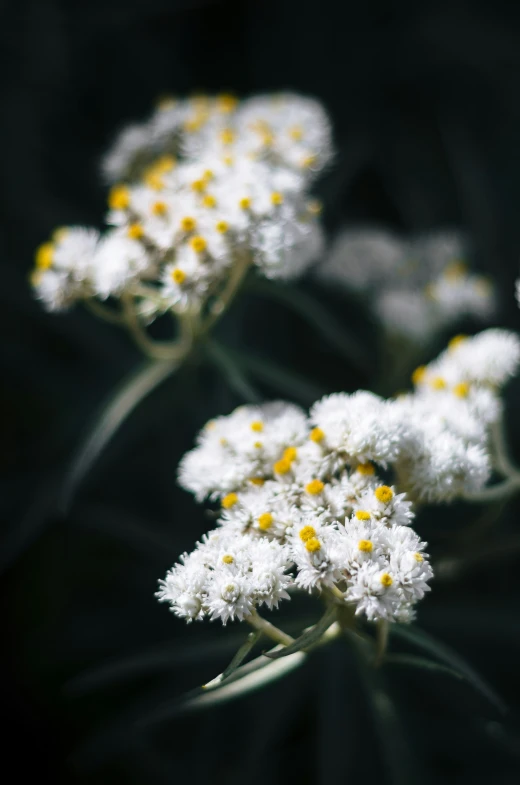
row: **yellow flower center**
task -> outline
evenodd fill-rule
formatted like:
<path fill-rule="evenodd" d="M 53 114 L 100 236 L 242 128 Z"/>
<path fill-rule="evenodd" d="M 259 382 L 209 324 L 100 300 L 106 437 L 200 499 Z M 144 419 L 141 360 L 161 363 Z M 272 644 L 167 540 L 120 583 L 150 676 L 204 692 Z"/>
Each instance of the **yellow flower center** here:
<path fill-rule="evenodd" d="M 380 578 L 380 581 L 382 585 L 386 588 L 390 587 L 393 583 L 393 580 L 391 576 L 387 573 L 383 573 Z"/>
<path fill-rule="evenodd" d="M 463 334 L 458 334 L 451 338 L 448 344 L 448 349 L 451 350 L 455 349 L 467 340 L 467 336 Z"/>
<path fill-rule="evenodd" d="M 461 398 L 465 398 L 468 396 L 470 389 L 469 383 L 465 382 L 460 382 L 454 386 L 453 391 L 456 396 Z"/>
<path fill-rule="evenodd" d="M 249 478 L 249 482 L 254 485 L 260 487 L 264 485 L 265 483 L 265 479 L 260 477 L 251 477 L 253 478 Z"/>
<path fill-rule="evenodd" d="M 156 191 L 160 191 L 164 189 L 164 181 L 161 175 L 161 173 L 154 170 L 145 173 L 143 177 L 144 183 L 151 189 Z"/>
<path fill-rule="evenodd" d="M 411 378 L 413 385 L 417 385 L 423 382 L 425 378 L 427 369 L 426 366 L 423 365 L 416 368 L 413 372 Z"/>
<path fill-rule="evenodd" d="M 325 433 L 324 432 L 321 428 L 317 427 L 312 429 L 309 435 L 309 439 L 317 443 L 321 442 L 325 437 Z"/>
<path fill-rule="evenodd" d="M 238 501 L 238 495 L 233 492 L 226 495 L 222 500 L 222 505 L 225 509 L 229 509 L 235 505 Z"/>
<path fill-rule="evenodd" d="M 310 539 L 315 537 L 316 532 L 313 526 L 307 525 L 300 530 L 299 535 L 300 539 L 304 542 L 306 542 Z"/>
<path fill-rule="evenodd" d="M 318 495 L 323 491 L 324 487 L 324 483 L 318 479 L 314 479 L 308 483 L 305 487 L 305 491 L 311 495 Z"/>
<path fill-rule="evenodd" d="M 273 465 L 273 470 L 276 474 L 285 475 L 291 471 L 291 462 L 286 459 L 282 458 Z"/>
<path fill-rule="evenodd" d="M 250 426 L 251 430 L 255 432 L 261 432 L 264 430 L 264 426 L 263 422 L 259 421 L 253 421 Z"/>
<path fill-rule="evenodd" d="M 189 232 L 193 231 L 196 227 L 196 220 L 190 216 L 186 216 L 181 219 L 180 223 L 181 229 L 185 232 Z"/>
<path fill-rule="evenodd" d="M 108 202 L 110 209 L 119 210 L 124 210 L 130 205 L 130 193 L 128 188 L 123 185 L 115 185 L 110 189 L 108 197 Z"/>
<path fill-rule="evenodd" d="M 262 449 L 263 447 L 263 442 L 257 441 L 253 445 L 255 449 Z"/>
<path fill-rule="evenodd" d="M 268 530 L 271 526 L 273 522 L 273 516 L 270 512 L 265 512 L 258 517 L 258 524 L 260 529 L 264 531 Z"/>
<path fill-rule="evenodd" d="M 368 553 L 372 552 L 373 548 L 373 544 L 370 540 L 362 539 L 361 539 L 358 544 L 358 549 L 363 552 Z"/>
<path fill-rule="evenodd" d="M 40 245 L 37 250 L 35 256 L 35 262 L 37 270 L 47 270 L 52 266 L 54 254 L 54 246 L 52 242 L 47 242 Z"/>
<path fill-rule="evenodd" d="M 207 246 L 207 242 L 204 237 L 200 236 L 196 236 L 191 238 L 190 243 L 191 248 L 197 253 L 200 253 L 204 252 Z"/>
<path fill-rule="evenodd" d="M 301 164 L 303 168 L 311 168 L 316 162 L 316 156 L 314 155 L 308 155 L 310 156 L 306 156 L 302 161 Z"/>
<path fill-rule="evenodd" d="M 227 128 L 220 131 L 220 139 L 223 145 L 232 145 L 235 140 L 235 132 L 231 129 Z"/>
<path fill-rule="evenodd" d="M 279 192 L 273 192 L 271 195 L 271 201 L 273 205 L 277 206 L 282 204 L 284 200 L 283 194 Z"/>
<path fill-rule="evenodd" d="M 127 233 L 128 237 L 131 239 L 137 240 L 141 239 L 144 235 L 144 230 L 140 223 L 133 223 L 128 226 Z"/>
<path fill-rule="evenodd" d="M 289 130 L 289 137 L 295 141 L 300 141 L 303 137 L 303 130 L 301 126 L 295 125 L 297 126 L 292 126 Z"/>
<path fill-rule="evenodd" d="M 291 462 L 295 460 L 297 456 L 297 450 L 295 447 L 291 446 L 285 449 L 283 454 L 283 458 Z"/>
<path fill-rule="evenodd" d="M 234 162 L 234 157 L 230 155 L 225 155 L 227 156 L 223 156 L 222 160 L 225 165 L 228 166 L 232 166 Z"/>
<path fill-rule="evenodd" d="M 222 558 L 223 563 L 227 564 L 231 564 L 234 562 L 234 558 L 233 556 L 229 554 L 225 554 Z"/>
<path fill-rule="evenodd" d="M 317 552 L 322 549 L 321 548 L 321 544 L 318 539 L 317 539 L 313 537 L 306 541 L 305 546 L 305 547 L 307 551 L 312 553 Z"/>
<path fill-rule="evenodd" d="M 151 210 L 154 215 L 162 217 L 166 215 L 167 211 L 167 206 L 165 202 L 161 201 L 156 201 L 152 206 Z"/>
<path fill-rule="evenodd" d="M 390 502 L 393 498 L 394 494 L 393 490 L 389 486 L 383 485 L 375 489 L 374 493 L 376 497 L 381 503 L 386 504 Z"/>
<path fill-rule="evenodd" d="M 206 194 L 208 195 L 205 195 L 202 201 L 203 206 L 207 208 L 215 208 L 217 203 L 216 197 L 210 194 Z"/>
<path fill-rule="evenodd" d="M 186 274 L 183 270 L 179 268 L 174 268 L 171 273 L 171 277 L 174 282 L 179 285 L 183 284 L 186 279 Z"/>
<path fill-rule="evenodd" d="M 166 173 L 172 170 L 176 165 L 176 160 L 173 156 L 169 155 L 164 155 L 159 158 L 155 163 L 155 168 L 157 172 L 162 173 Z"/>
<path fill-rule="evenodd" d="M 248 197 L 244 197 L 239 200 L 239 207 L 244 210 L 248 210 L 250 208 L 251 204 L 251 199 Z"/>
<path fill-rule="evenodd" d="M 239 103 L 237 98 L 233 94 L 223 93 L 216 97 L 217 110 L 224 114 L 228 114 L 234 111 Z"/>
<path fill-rule="evenodd" d="M 228 223 L 226 221 L 222 220 L 217 222 L 215 227 L 218 232 L 222 234 L 224 234 L 228 231 L 229 227 Z"/>
<path fill-rule="evenodd" d="M 357 510 L 355 514 L 357 519 L 360 520 L 365 521 L 370 520 L 371 516 L 369 512 L 364 510 Z"/>
<path fill-rule="evenodd" d="M 191 185 L 192 190 L 198 193 L 203 193 L 206 189 L 206 181 L 202 179 L 199 179 L 192 182 Z"/>
<path fill-rule="evenodd" d="M 424 560 L 424 558 L 422 554 L 418 552 L 417 551 L 414 555 L 415 560 L 419 563 L 423 562 Z"/>
<path fill-rule="evenodd" d="M 369 462 L 361 463 L 357 465 L 356 471 L 364 476 L 373 476 L 375 473 L 375 467 Z"/>
<path fill-rule="evenodd" d="M 437 391 L 444 390 L 446 387 L 446 382 L 444 378 L 439 376 L 432 379 L 430 383 L 432 388 Z"/>

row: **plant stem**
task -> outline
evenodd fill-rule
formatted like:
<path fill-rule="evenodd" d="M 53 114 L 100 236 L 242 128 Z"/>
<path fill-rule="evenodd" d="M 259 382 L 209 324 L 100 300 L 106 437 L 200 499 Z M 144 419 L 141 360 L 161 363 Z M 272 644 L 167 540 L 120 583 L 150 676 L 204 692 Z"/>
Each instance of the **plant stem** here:
<path fill-rule="evenodd" d="M 131 295 L 125 295 L 121 298 L 123 303 L 124 320 L 136 343 L 143 351 L 146 355 L 153 359 L 162 360 L 170 360 L 183 361 L 191 349 L 193 342 L 192 337 L 188 338 L 185 336 L 176 341 L 166 342 L 157 342 L 150 338 L 143 327 L 137 315 Z"/>
<path fill-rule="evenodd" d="M 520 474 L 517 473 L 515 476 L 510 477 L 502 482 L 485 488 L 481 490 L 465 494 L 464 498 L 468 501 L 473 502 L 479 502 L 486 503 L 500 499 L 520 489 Z"/>
<path fill-rule="evenodd" d="M 108 307 L 94 298 L 89 298 L 84 300 L 85 307 L 98 317 L 109 323 L 121 325 L 125 321 L 122 313 Z"/>
<path fill-rule="evenodd" d="M 374 667 L 379 667 L 382 663 L 387 648 L 389 632 L 389 622 L 385 620 L 381 619 L 377 622 L 376 631 L 376 650 L 374 663 Z"/>
<path fill-rule="evenodd" d="M 224 289 L 212 305 L 209 314 L 203 322 L 200 334 L 205 335 L 210 331 L 225 312 L 242 284 L 251 264 L 251 258 L 250 254 L 243 254 L 232 267 Z"/>
<path fill-rule="evenodd" d="M 274 625 L 261 617 L 256 610 L 253 610 L 252 614 L 245 619 L 248 623 L 256 629 L 262 631 L 267 636 L 277 643 L 287 646 L 293 643 L 294 639 Z"/>

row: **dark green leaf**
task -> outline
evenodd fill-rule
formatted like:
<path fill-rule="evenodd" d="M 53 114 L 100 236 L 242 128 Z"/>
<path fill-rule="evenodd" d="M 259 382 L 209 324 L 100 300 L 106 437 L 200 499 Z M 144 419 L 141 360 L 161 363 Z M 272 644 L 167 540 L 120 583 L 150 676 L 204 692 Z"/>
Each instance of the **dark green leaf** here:
<path fill-rule="evenodd" d="M 249 403 L 258 403 L 262 401 L 262 396 L 249 381 L 243 372 L 240 364 L 236 359 L 233 353 L 212 339 L 206 343 L 206 350 L 210 359 L 218 368 L 222 372 L 225 379 L 233 390 L 242 398 Z"/>
<path fill-rule="evenodd" d="M 507 707 L 504 702 L 479 674 L 467 663 L 465 659 L 455 652 L 447 645 L 415 626 L 409 626 L 394 624 L 391 628 L 391 633 L 421 648 L 448 665 L 452 669 L 461 674 L 473 687 L 502 713 L 507 713 Z"/>
<path fill-rule="evenodd" d="M 73 460 L 71 468 L 65 480 L 61 498 L 61 506 L 64 510 L 68 507 L 77 488 L 109 442 L 121 425 L 143 399 L 169 376 L 177 370 L 180 363 L 176 360 L 147 361 L 136 373 L 125 380 L 110 396 L 107 402 L 103 406 L 89 434 Z"/>
<path fill-rule="evenodd" d="M 252 285 L 254 291 L 261 295 L 281 302 L 295 311 L 304 319 L 310 323 L 323 338 L 349 361 L 355 363 L 357 367 L 365 372 L 370 373 L 372 369 L 367 361 L 367 354 L 363 349 L 357 339 L 347 333 L 344 326 L 331 315 L 330 311 L 317 300 L 301 290 L 277 283 L 256 279 Z"/>

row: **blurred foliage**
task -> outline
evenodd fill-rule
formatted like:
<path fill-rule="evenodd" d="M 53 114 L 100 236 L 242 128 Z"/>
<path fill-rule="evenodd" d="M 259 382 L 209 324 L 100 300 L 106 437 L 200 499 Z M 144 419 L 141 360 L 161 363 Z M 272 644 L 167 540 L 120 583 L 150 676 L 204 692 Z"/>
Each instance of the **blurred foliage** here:
<path fill-rule="evenodd" d="M 213 350 L 158 386 L 124 422 L 64 512 L 60 501 L 71 464 L 103 401 L 143 361 L 125 334 L 79 308 L 63 316 L 46 315 L 32 299 L 26 281 L 34 248 L 56 224 L 101 222 L 105 197 L 96 162 L 118 127 L 145 114 L 159 93 L 233 89 L 240 94 L 287 87 L 320 97 L 333 117 L 338 151 L 336 163 L 317 188 L 331 233 L 341 223 L 373 222 L 405 232 L 462 225 L 476 240 L 478 268 L 493 273 L 502 297 L 499 325 L 518 328 L 520 317 L 512 294 L 519 260 L 520 156 L 520 9 L 507 1 L 342 4 L 299 0 L 108 0 L 69 4 L 56 0 L 24 0 L 2 6 L 2 213 L 1 362 L 5 382 L 0 395 L 3 622 L 7 644 L 2 648 L 2 704 L 8 724 L 3 766 L 16 765 L 18 778 L 33 776 L 58 783 L 134 784 L 296 782 L 323 785 L 360 778 L 367 783 L 510 785 L 518 781 L 520 741 L 518 729 L 520 629 L 518 499 L 500 509 L 474 509 L 469 505 L 424 510 L 418 526 L 439 566 L 432 593 L 420 607 L 418 626 L 464 658 L 510 707 L 505 716 L 465 680 L 420 661 L 431 657 L 400 636 L 391 636 L 391 659 L 380 670 L 366 669 L 353 642 L 344 639 L 311 654 L 299 669 L 245 699 L 175 719 L 172 710 L 178 697 L 224 670 L 246 634 L 238 625 L 183 625 L 153 599 L 157 578 L 209 525 L 204 512 L 175 483 L 176 465 L 202 423 L 252 397 L 288 397 L 306 406 L 319 393 L 370 387 L 385 369 L 374 326 L 354 298 L 319 290 L 311 279 L 278 291 L 248 289 L 219 325 Z M 507 391 L 511 450 L 520 461 L 519 382 Z M 300 597 L 291 604 L 312 624 L 320 611 Z"/>

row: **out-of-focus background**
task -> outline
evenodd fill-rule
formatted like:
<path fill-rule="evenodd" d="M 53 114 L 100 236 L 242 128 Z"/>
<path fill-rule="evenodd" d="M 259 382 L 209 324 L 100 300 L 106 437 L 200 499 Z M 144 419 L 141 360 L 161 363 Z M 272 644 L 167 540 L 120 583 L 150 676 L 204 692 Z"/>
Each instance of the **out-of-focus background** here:
<path fill-rule="evenodd" d="M 519 779 L 520 736 L 518 732 L 520 625 L 518 502 L 511 501 L 504 511 L 467 505 L 424 510 L 417 527 L 444 566 L 419 610 L 418 625 L 460 653 L 503 696 L 511 711 L 504 717 L 465 684 L 438 674 L 386 668 L 377 690 L 364 683 L 345 641 L 315 654 L 303 668 L 272 687 L 224 707 L 176 719 L 167 715 L 177 696 L 221 672 L 245 634 L 237 625 L 185 625 L 154 600 L 157 579 L 211 524 L 201 507 L 175 485 L 176 465 L 205 421 L 244 402 L 213 367 L 193 364 L 158 388 L 124 424 L 65 512 L 58 500 L 74 452 L 109 394 L 142 360 L 127 335 L 78 308 L 64 315 L 48 315 L 32 297 L 27 281 L 35 248 L 57 224 L 101 224 L 107 194 L 99 174 L 99 158 L 121 126 L 144 117 L 160 94 L 230 90 L 240 95 L 287 88 L 320 98 L 333 119 L 337 160 L 317 186 L 330 236 L 342 224 L 370 223 L 407 233 L 446 227 L 464 228 L 474 241 L 477 270 L 493 275 L 501 301 L 495 324 L 518 330 L 520 315 L 513 296 L 520 258 L 520 8 L 511 2 L 306 2 L 302 0 L 110 0 L 68 3 L 57 0 L 19 0 L 1 7 L 1 258 L 0 359 L 3 381 L 0 403 L 2 644 L 0 682 L 4 720 L 3 767 L 14 766 L 19 780 L 37 777 L 40 782 L 159 785 L 175 782 L 320 784 L 335 782 L 514 785 Z M 258 372 L 254 382 L 264 397 L 288 397 L 305 406 L 322 393 L 370 387 L 385 360 L 377 354 L 376 329 L 355 297 L 319 288 L 309 278 L 293 288 L 315 297 L 361 348 L 367 363 L 350 362 L 291 309 L 247 292 L 218 327 L 222 342 L 304 377 L 301 387 Z M 511 449 L 520 461 L 519 383 L 507 391 Z M 313 619 L 314 607 L 304 602 L 281 613 Z"/>

